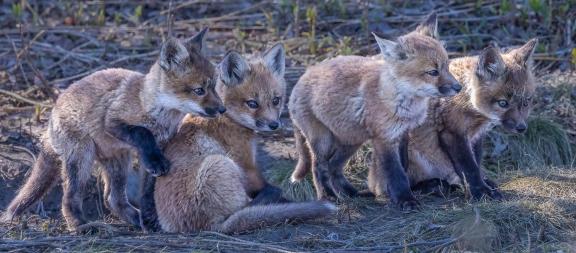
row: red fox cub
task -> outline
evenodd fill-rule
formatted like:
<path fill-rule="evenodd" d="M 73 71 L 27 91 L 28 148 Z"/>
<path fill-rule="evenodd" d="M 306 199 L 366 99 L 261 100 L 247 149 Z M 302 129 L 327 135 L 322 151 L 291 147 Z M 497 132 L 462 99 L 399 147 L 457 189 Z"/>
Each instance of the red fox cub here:
<path fill-rule="evenodd" d="M 535 92 L 535 85 L 530 58 L 537 43 L 537 39 L 532 39 L 522 46 L 504 53 L 493 47 L 486 48 L 479 56 L 458 58 L 451 61 L 450 72 L 464 85 L 464 90 L 452 99 L 440 99 L 431 105 L 429 117 L 423 125 L 411 131 L 409 143 L 409 159 L 408 174 L 412 185 L 416 187 L 437 187 L 433 182 L 445 181 L 449 184 L 463 184 L 464 178 L 468 182 L 471 195 L 476 199 L 486 196 L 496 199 L 503 198 L 495 183 L 485 177 L 481 170 L 482 148 L 482 136 L 496 125 L 502 125 L 505 129 L 522 134 L 527 128 L 526 120 L 533 104 L 532 99 Z"/>
<path fill-rule="evenodd" d="M 437 20 L 435 14 L 431 14 L 416 30 L 400 37 L 395 42 L 375 36 L 381 51 L 383 59 L 354 56 L 341 56 L 321 63 L 308 69 L 295 86 L 289 101 L 289 109 L 294 125 L 296 144 L 299 155 L 298 163 L 292 175 L 292 181 L 298 181 L 312 168 L 314 181 L 318 199 L 324 199 L 327 194 L 333 196 L 356 196 L 357 192 L 344 176 L 342 169 L 349 158 L 366 140 L 371 140 L 374 150 L 375 165 L 370 169 L 368 181 L 370 191 L 378 196 L 388 192 L 392 201 L 402 208 L 415 208 L 418 203 L 411 191 L 409 182 L 404 170 L 399 153 L 400 141 L 408 130 L 417 126 L 424 121 L 430 97 L 453 96 L 462 88 L 448 70 L 448 54 L 437 38 Z"/>
<path fill-rule="evenodd" d="M 57 180 L 58 176 L 62 175 L 64 192 L 62 203 L 62 212 L 70 231 L 76 231 L 77 227 L 86 222 L 83 216 L 82 203 L 85 186 L 91 174 L 94 161 L 98 161 L 103 167 L 103 174 L 107 189 L 105 193 L 107 203 L 114 213 L 124 220 L 139 226 L 139 211 L 128 203 L 126 195 L 126 171 L 131 165 L 131 149 L 135 149 L 146 170 L 157 177 L 168 172 L 170 164 L 161 151 L 161 147 L 173 136 L 186 113 L 210 117 L 214 117 L 225 110 L 222 102 L 215 92 L 215 71 L 213 66 L 201 53 L 206 28 L 195 36 L 184 41 L 170 39 L 162 46 L 159 59 L 146 75 L 136 72 L 123 69 L 109 69 L 96 72 L 76 82 L 60 95 L 52 112 L 48 128 L 43 139 L 43 148 L 33 168 L 32 173 L 3 216 L 3 220 L 10 220 L 21 213 L 42 197 Z"/>
<path fill-rule="evenodd" d="M 227 109 L 226 114 L 218 119 L 212 120 L 188 116 L 184 120 L 180 129 L 176 135 L 167 145 L 164 151 L 172 166 L 171 171 L 165 176 L 156 178 L 154 194 L 159 224 L 164 231 L 175 232 L 191 232 L 201 230 L 214 230 L 226 233 L 240 232 L 269 224 L 281 223 L 291 219 L 304 219 L 322 217 L 334 212 L 335 208 L 332 204 L 321 202 L 270 204 L 256 203 L 252 193 L 263 188 L 267 185 L 255 164 L 255 131 L 273 131 L 280 127 L 279 119 L 285 93 L 284 70 L 285 55 L 282 45 L 278 44 L 259 57 L 248 60 L 234 52 L 228 53 L 220 64 L 220 78 L 216 88 Z"/>

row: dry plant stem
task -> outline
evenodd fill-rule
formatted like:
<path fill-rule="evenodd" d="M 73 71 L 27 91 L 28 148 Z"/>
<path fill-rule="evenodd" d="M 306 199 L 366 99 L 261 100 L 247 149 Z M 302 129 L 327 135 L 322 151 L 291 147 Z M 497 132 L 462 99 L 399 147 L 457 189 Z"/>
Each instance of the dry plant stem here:
<path fill-rule="evenodd" d="M 23 56 L 27 64 L 31 69 L 34 73 L 36 77 L 40 80 L 40 87 L 43 93 L 50 98 L 54 103 L 58 97 L 56 95 L 42 74 L 29 59 L 29 49 L 31 44 L 44 34 L 44 31 L 42 30 L 35 35 L 32 40 L 28 41 L 25 45 L 16 55 L 16 59 L 19 60 Z M 25 41 L 25 38 L 22 24 L 20 24 L 20 37 L 21 41 Z"/>
<path fill-rule="evenodd" d="M 21 96 L 13 92 L 8 91 L 1 89 L 0 88 L 0 93 L 6 95 L 10 96 L 18 100 L 26 103 L 43 107 L 52 108 L 52 105 L 47 104 L 29 99 Z"/>
<path fill-rule="evenodd" d="M 99 70 L 105 69 L 105 68 L 116 65 L 122 62 L 137 59 L 154 56 L 158 54 L 157 50 L 155 51 L 139 54 L 125 56 L 109 63 L 105 66 L 101 66 L 76 75 L 51 81 L 50 84 L 54 84 L 58 83 L 65 82 L 81 78 Z"/>

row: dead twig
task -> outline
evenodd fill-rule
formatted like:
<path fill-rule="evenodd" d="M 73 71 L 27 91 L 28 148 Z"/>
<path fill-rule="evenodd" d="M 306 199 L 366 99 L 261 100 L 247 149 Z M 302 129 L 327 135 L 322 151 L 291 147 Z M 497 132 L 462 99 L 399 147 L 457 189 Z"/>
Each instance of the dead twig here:
<path fill-rule="evenodd" d="M 122 62 L 137 59 L 154 56 L 158 54 L 157 50 L 149 52 L 140 54 L 130 55 L 120 58 L 109 63 L 107 65 L 98 67 L 73 76 L 68 77 L 54 80 L 50 82 L 50 84 L 54 84 L 74 80 L 88 75 L 94 72 L 113 66 Z"/>
<path fill-rule="evenodd" d="M 16 99 L 26 103 L 43 107 L 52 108 L 52 105 L 48 104 L 47 104 L 23 97 L 13 92 L 8 91 L 3 89 L 0 89 L 0 93 L 6 95 L 10 96 Z"/>

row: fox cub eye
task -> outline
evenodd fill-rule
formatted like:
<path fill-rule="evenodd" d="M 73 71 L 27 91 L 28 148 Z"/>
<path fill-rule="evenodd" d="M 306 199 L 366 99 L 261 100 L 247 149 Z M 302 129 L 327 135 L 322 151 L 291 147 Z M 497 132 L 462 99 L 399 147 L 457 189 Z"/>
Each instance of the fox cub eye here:
<path fill-rule="evenodd" d="M 275 106 L 279 104 L 280 102 L 280 97 L 274 97 L 272 101 L 273 105 L 275 105 Z"/>
<path fill-rule="evenodd" d="M 202 88 L 197 88 L 193 90 L 198 96 L 201 96 L 205 94 L 205 90 Z"/>
<path fill-rule="evenodd" d="M 430 75 L 431 76 L 439 76 L 439 71 L 434 69 L 434 70 L 427 71 L 426 74 Z"/>
<path fill-rule="evenodd" d="M 257 109 L 259 106 L 257 102 L 253 100 L 250 100 L 246 101 L 247 106 L 253 109 Z"/>
<path fill-rule="evenodd" d="M 500 100 L 499 99 L 498 104 L 501 108 L 506 108 L 510 105 L 509 104 L 507 100 Z"/>

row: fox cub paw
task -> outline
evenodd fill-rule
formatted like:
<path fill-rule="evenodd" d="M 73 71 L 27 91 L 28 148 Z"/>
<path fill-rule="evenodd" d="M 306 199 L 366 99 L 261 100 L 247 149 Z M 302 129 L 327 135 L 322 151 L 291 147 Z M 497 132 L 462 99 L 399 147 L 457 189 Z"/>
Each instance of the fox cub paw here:
<path fill-rule="evenodd" d="M 160 225 L 158 221 L 155 217 L 149 217 L 144 214 L 141 214 L 140 219 L 140 226 L 144 233 L 151 233 L 160 231 L 161 230 Z"/>
<path fill-rule="evenodd" d="M 391 185 L 388 185 L 387 191 L 393 204 L 394 204 L 400 209 L 403 211 L 408 211 L 417 210 L 420 208 L 420 204 L 413 194 L 409 187 L 407 190 L 399 190 Z"/>
<path fill-rule="evenodd" d="M 417 210 L 421 207 L 419 202 L 414 196 L 411 192 L 406 192 L 402 194 L 389 194 L 393 203 L 401 210 L 404 211 L 408 211 Z"/>
<path fill-rule="evenodd" d="M 415 198 L 413 199 L 401 199 L 396 202 L 396 204 L 402 211 L 406 211 L 419 210 L 420 206 L 420 204 Z"/>
<path fill-rule="evenodd" d="M 472 194 L 473 199 L 478 200 L 482 199 L 485 196 L 494 200 L 503 200 L 504 198 L 503 196 L 498 189 L 489 187 L 490 186 L 485 185 L 484 186 L 476 188 L 471 188 L 470 190 L 471 196 Z"/>
<path fill-rule="evenodd" d="M 164 175 L 168 173 L 170 168 L 170 164 L 169 160 L 165 158 L 163 154 L 159 152 L 154 152 L 148 154 L 144 156 L 142 160 L 144 164 L 145 169 L 152 175 L 157 177 L 160 176 Z"/>

